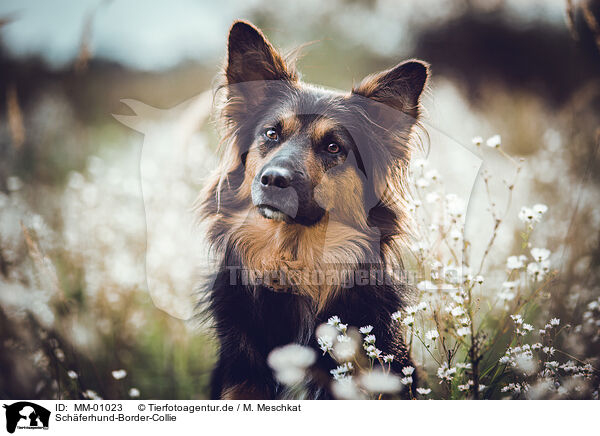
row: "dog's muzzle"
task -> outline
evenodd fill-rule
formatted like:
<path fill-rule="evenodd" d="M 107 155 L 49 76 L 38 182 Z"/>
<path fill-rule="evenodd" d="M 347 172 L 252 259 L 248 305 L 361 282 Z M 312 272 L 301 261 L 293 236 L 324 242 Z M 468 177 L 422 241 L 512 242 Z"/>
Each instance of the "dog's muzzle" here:
<path fill-rule="evenodd" d="M 285 167 L 268 165 L 258 174 L 253 183 L 251 192 L 253 203 L 264 217 L 280 221 L 292 221 L 296 216 L 298 212 L 298 194 L 293 185 L 294 173 Z"/>

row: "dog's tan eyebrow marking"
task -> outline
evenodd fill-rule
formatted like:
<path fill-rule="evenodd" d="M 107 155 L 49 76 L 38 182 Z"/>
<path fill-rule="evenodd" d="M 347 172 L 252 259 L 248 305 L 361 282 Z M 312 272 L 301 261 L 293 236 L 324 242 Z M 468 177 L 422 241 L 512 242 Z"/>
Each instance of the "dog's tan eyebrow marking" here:
<path fill-rule="evenodd" d="M 314 142 L 320 142 L 329 133 L 336 128 L 336 124 L 333 120 L 326 118 L 319 118 L 312 123 L 312 130 L 311 134 Z"/>
<path fill-rule="evenodd" d="M 302 125 L 301 121 L 295 113 L 291 112 L 286 112 L 281 117 L 281 132 L 284 137 L 288 137 L 292 135 L 301 129 Z"/>

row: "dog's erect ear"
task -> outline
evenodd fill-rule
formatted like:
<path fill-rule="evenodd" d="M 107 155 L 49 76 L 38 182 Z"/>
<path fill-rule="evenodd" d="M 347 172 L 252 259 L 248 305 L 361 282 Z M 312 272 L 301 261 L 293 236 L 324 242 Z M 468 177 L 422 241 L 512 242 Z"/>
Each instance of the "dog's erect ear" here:
<path fill-rule="evenodd" d="M 403 112 L 416 120 L 419 115 L 419 105 L 420 97 L 425 87 L 429 74 L 429 64 L 418 60 L 410 60 L 397 65 L 390 69 L 366 77 L 357 87 L 353 89 L 353 93 L 367 98 L 381 104 Z"/>
<path fill-rule="evenodd" d="M 269 42 L 259 29 L 247 22 L 237 20 L 230 29 L 228 44 L 228 56 L 226 70 L 226 77 L 229 85 L 251 81 L 274 80 L 286 80 L 291 81 L 296 80 L 296 73 L 287 66 L 283 58 Z"/>

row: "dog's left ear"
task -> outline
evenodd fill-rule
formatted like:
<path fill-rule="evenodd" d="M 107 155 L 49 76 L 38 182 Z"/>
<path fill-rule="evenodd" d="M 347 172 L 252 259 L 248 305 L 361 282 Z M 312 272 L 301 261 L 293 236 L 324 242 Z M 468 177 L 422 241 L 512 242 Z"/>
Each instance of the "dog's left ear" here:
<path fill-rule="evenodd" d="M 416 120 L 419 115 L 419 108 L 420 98 L 429 76 L 429 65 L 423 61 L 415 60 L 410 60 L 399 64 L 392 68 L 366 77 L 352 92 L 355 94 L 365 97 L 380 104 L 382 110 L 386 106 L 402 112 Z"/>
<path fill-rule="evenodd" d="M 232 26 L 229 33 L 226 72 L 227 81 L 229 85 L 253 81 L 276 80 L 283 80 L 292 81 L 296 79 L 296 72 L 286 64 L 284 59 L 266 38 L 261 31 L 249 22 L 241 21 L 236 21 Z"/>

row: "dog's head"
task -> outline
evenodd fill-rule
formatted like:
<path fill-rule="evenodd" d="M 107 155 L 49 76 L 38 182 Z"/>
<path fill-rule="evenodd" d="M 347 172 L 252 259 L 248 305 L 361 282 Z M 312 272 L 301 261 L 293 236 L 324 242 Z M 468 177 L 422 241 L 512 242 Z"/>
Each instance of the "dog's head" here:
<path fill-rule="evenodd" d="M 220 115 L 223 143 L 222 166 L 218 179 L 210 187 L 204 206 L 204 214 L 222 214 L 225 218 L 241 211 L 251 214 L 257 222 L 261 220 L 301 228 L 310 228 L 332 217 L 356 228 L 366 228 L 389 220 L 388 230 L 397 225 L 400 213 L 386 198 L 396 197 L 402 189 L 410 153 L 409 139 L 419 116 L 419 101 L 428 77 L 428 66 L 424 62 L 411 60 L 366 78 L 349 93 L 336 92 L 306 84 L 301 81 L 293 63 L 284 58 L 254 25 L 239 21 L 230 30 L 223 88 L 225 96 Z"/>

